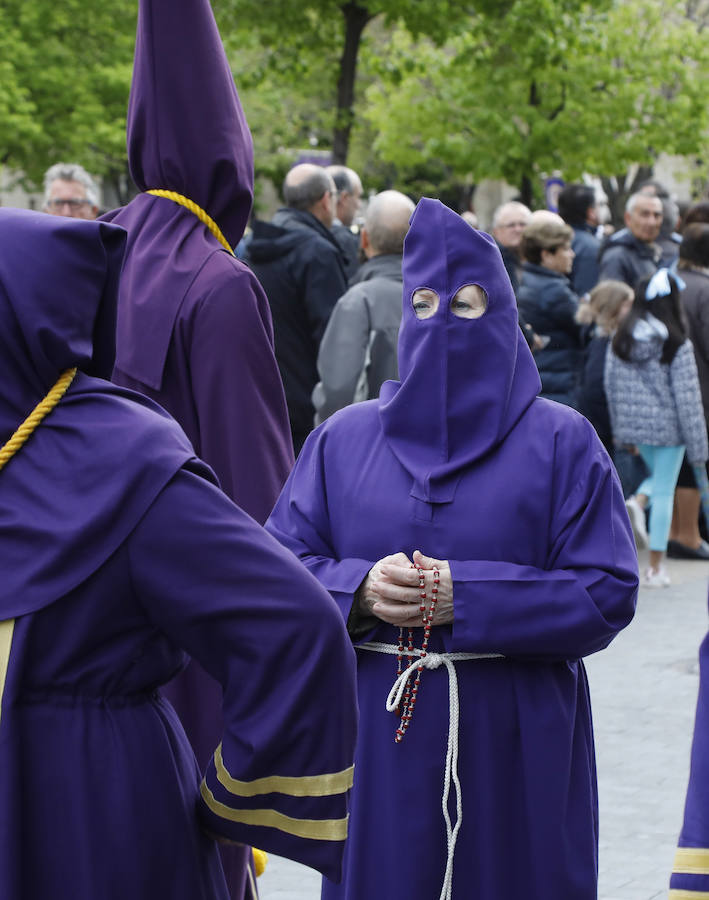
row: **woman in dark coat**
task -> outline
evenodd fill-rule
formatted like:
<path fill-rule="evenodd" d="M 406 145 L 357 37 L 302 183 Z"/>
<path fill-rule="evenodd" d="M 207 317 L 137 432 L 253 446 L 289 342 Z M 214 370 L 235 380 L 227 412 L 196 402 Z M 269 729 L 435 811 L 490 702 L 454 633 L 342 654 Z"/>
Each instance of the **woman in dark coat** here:
<path fill-rule="evenodd" d="M 574 233 L 569 226 L 544 219 L 531 222 L 525 229 L 521 248 L 524 259 L 518 302 L 520 311 L 535 333 L 548 340 L 544 348 L 534 354 L 542 384 L 541 396 L 575 408 L 578 404 L 576 394 L 584 359 L 583 350 L 582 328 L 577 322 L 578 299 L 571 289 L 568 277 L 575 257 L 570 243 Z"/>

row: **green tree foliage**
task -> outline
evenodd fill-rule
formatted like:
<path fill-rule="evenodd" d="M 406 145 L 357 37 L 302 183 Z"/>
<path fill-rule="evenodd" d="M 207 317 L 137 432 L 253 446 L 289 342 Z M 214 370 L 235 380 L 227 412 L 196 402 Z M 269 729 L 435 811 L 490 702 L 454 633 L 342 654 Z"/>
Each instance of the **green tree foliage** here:
<path fill-rule="evenodd" d="M 24 173 L 28 181 L 38 184 L 47 165 L 62 159 L 80 162 L 93 172 L 105 175 L 125 170 L 125 118 L 132 66 L 137 6 L 136 0 L 61 0 L 0 0 L 0 163 Z"/>
<path fill-rule="evenodd" d="M 431 41 L 441 42 L 466 23 L 473 9 L 499 9 L 501 4 L 496 0 L 353 0 L 307 0 L 297 3 L 292 0 L 216 0 L 215 11 L 223 24 L 222 33 L 228 35 L 235 58 L 256 46 L 262 48 L 262 60 L 255 66 L 269 86 L 283 85 L 285 80 L 305 88 L 314 74 L 317 78 L 318 94 L 324 115 L 318 125 L 329 123 L 329 141 L 335 162 L 347 162 L 351 131 L 355 120 L 355 91 L 360 48 L 366 31 L 372 21 L 401 22 L 413 36 L 426 34 Z M 238 77 L 237 72 L 237 83 L 246 86 Z"/>
<path fill-rule="evenodd" d="M 565 0 L 514 0 L 502 15 L 474 15 L 466 32 L 457 35 L 440 48 L 429 40 L 414 40 L 403 28 L 396 31 L 389 55 L 380 62 L 380 81 L 368 90 L 365 111 L 377 133 L 374 151 L 406 172 L 433 158 L 478 181 L 486 177 L 503 178 L 518 187 L 528 202 L 543 173 L 561 169 L 566 178 L 577 178 L 585 171 L 609 173 L 623 171 L 630 163 L 650 163 L 661 152 L 685 154 L 697 152 L 705 140 L 707 124 L 706 86 L 709 73 L 709 50 L 698 23 L 688 20 L 685 5 L 671 0 L 623 0 L 608 7 Z"/>

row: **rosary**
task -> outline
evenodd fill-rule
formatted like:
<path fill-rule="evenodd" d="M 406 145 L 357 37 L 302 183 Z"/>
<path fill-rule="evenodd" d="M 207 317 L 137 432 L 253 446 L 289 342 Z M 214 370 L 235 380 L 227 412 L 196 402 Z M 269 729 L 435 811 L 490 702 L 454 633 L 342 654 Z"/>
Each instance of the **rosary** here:
<path fill-rule="evenodd" d="M 414 567 L 418 571 L 420 604 L 419 609 L 421 613 L 424 632 L 421 651 L 416 653 L 413 643 L 413 629 L 408 627 L 408 644 L 406 649 L 409 662 L 407 668 L 414 666 L 414 657 L 418 655 L 417 671 L 413 686 L 407 681 L 403 697 L 401 710 L 397 709 L 397 713 L 402 717 L 395 735 L 395 742 L 400 743 L 410 723 L 416 702 L 421 676 L 424 666 L 423 661 L 426 657 L 432 623 L 437 601 L 438 588 L 440 581 L 440 571 L 436 568 L 432 568 L 433 578 L 430 607 L 426 606 L 425 574 L 420 565 L 414 563 Z M 404 627 L 399 627 L 399 641 L 397 649 L 397 678 L 402 674 L 403 668 L 404 646 Z"/>

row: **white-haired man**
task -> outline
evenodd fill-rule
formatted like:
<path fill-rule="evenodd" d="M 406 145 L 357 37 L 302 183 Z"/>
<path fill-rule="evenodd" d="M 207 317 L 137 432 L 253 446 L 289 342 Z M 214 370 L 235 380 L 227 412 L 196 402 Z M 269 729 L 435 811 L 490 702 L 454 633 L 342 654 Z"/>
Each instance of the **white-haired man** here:
<path fill-rule="evenodd" d="M 359 265 L 360 237 L 351 230 L 362 205 L 363 188 L 360 177 L 353 169 L 340 165 L 333 165 L 326 168 L 327 173 L 332 177 L 335 184 L 336 192 L 335 218 L 331 227 L 332 232 L 343 253 L 345 261 L 345 270 L 348 280 L 352 278 Z"/>
<path fill-rule="evenodd" d="M 662 253 L 661 247 L 656 243 L 663 222 L 663 208 L 662 201 L 659 197 L 643 193 L 635 193 L 627 200 L 624 219 L 626 227 L 613 234 L 601 250 L 599 281 L 610 279 L 623 281 L 633 289 L 641 277 L 654 274 L 660 264 Z"/>
<path fill-rule="evenodd" d="M 99 210 L 99 190 L 92 176 L 79 164 L 61 162 L 49 167 L 44 176 L 44 211 L 55 215 L 92 220 L 97 217 Z"/>

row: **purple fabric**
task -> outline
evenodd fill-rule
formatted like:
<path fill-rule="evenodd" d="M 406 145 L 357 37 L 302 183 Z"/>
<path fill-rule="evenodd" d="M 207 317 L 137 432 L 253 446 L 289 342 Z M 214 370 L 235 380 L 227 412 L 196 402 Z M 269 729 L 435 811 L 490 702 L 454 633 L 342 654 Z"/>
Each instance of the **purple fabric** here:
<path fill-rule="evenodd" d="M 295 777 L 340 771 L 352 765 L 356 720 L 353 650 L 333 601 L 301 565 L 215 487 L 193 472 L 182 468 L 163 489 L 125 541 L 89 578 L 55 603 L 17 620 L 0 721 L 0 897 L 27 900 L 157 900 L 226 900 L 228 895 L 216 846 L 199 824 L 199 769 L 175 712 L 157 691 L 185 661 L 181 647 L 201 663 L 224 690 L 225 731 L 220 737 L 225 765 L 236 778 L 255 779 L 276 774 Z M 203 811 L 211 832 L 246 841 L 254 837 L 266 849 L 339 875 L 342 841 L 302 841 L 276 828 L 245 828 Z M 341 793 L 318 813 L 325 818 L 345 816 L 348 798 Z M 292 817 L 312 818 L 312 799 L 289 798 Z M 279 798 L 259 796 L 259 807 L 272 807 Z M 120 476 L 107 469 L 107 479 Z"/>
<path fill-rule="evenodd" d="M 685 805 L 683 825 L 679 839 L 679 847 L 703 849 L 706 853 L 709 849 L 709 635 L 707 635 L 701 645 L 699 652 L 700 680 L 692 746 L 690 773 Z M 700 896 L 699 892 L 709 892 L 709 873 L 672 872 L 670 888 L 675 890 L 694 891 Z"/>
<path fill-rule="evenodd" d="M 404 357 L 401 385 L 389 382 L 386 396 L 340 410 L 309 436 L 266 527 L 304 562 L 337 602 L 344 620 L 349 616 L 357 588 L 377 560 L 400 551 L 449 560 L 454 585 L 455 623 L 432 628 L 429 651 L 502 654 L 504 659 L 457 661 L 460 713 L 458 770 L 463 798 L 463 818 L 454 861 L 452 898 L 592 900 L 596 899 L 598 826 L 595 763 L 589 695 L 582 657 L 604 648 L 633 617 L 637 592 L 637 557 L 617 475 L 591 425 L 573 410 L 533 396 L 539 384 L 516 323 L 508 282 L 497 271 L 499 256 L 483 235 L 453 241 L 457 224 L 428 200 L 417 210 L 405 249 L 405 318 L 413 288 L 426 285 L 440 292 L 444 311 L 419 323 L 408 316 L 400 342 Z M 342 885 L 322 882 L 325 900 L 351 900 L 387 896 L 426 900 L 439 896 L 446 866 L 446 831 L 441 809 L 449 720 L 449 683 L 446 668 L 424 671 L 413 720 L 401 745 L 393 742 L 398 719 L 384 707 L 396 674 L 396 657 L 361 649 L 357 652 L 360 720 L 355 779 Z M 487 312 L 477 320 L 448 322 L 447 303 L 458 286 L 481 283 L 491 298 Z M 375 619 L 362 640 L 397 645 L 398 629 Z M 435 247 L 438 260 L 416 267 L 425 246 Z M 462 369 L 463 337 L 469 341 L 469 370 Z M 427 486 L 447 503 L 426 501 L 421 496 Z M 452 355 L 450 363 L 420 351 L 420 347 Z M 414 643 L 420 648 L 423 629 L 416 629 Z M 463 410 L 469 410 L 466 446 Z M 396 421 L 409 440 L 393 432 Z M 448 807 L 455 822 L 454 797 Z"/>
<path fill-rule="evenodd" d="M 140 191 L 156 188 L 172 190 L 188 197 L 206 211 L 216 222 L 232 248 L 239 242 L 248 221 L 253 197 L 253 149 L 251 137 L 208 0 L 140 0 L 134 67 L 128 113 L 128 151 L 131 174 Z M 117 365 L 121 370 L 155 389 L 159 388 L 175 319 L 188 286 L 209 254 L 222 247 L 192 213 L 167 199 L 141 195 L 124 210 L 109 215 L 129 229 L 132 245 L 124 274 L 126 294 L 131 298 L 130 306 L 119 313 Z"/>
<path fill-rule="evenodd" d="M 118 281 L 125 242 L 125 231 L 110 225 L 3 208 L 0 212 L 0 378 L 3 388 L 0 400 L 0 445 L 6 441 L 68 367 L 81 369 L 65 396 L 0 473 L 0 620 L 41 609 L 91 575 L 125 538 L 166 483 L 194 453 L 178 425 L 150 401 L 85 373 L 110 374 L 113 358 L 113 337 Z"/>
<path fill-rule="evenodd" d="M 498 445 L 541 389 L 536 366 L 520 330 L 515 298 L 497 245 L 489 235 L 471 228 L 456 214 L 436 200 L 423 198 L 415 209 L 405 243 L 403 266 L 403 311 L 398 350 L 400 382 L 385 382 L 380 393 L 382 426 L 392 450 L 414 480 L 413 494 L 422 500 L 445 502 L 453 499 L 457 473 Z M 481 319 L 463 320 L 450 312 L 450 302 L 457 291 L 466 284 L 478 284 L 488 295 L 488 309 Z M 434 290 L 441 298 L 436 314 L 428 319 L 417 319 L 410 299 L 419 287 Z"/>
<path fill-rule="evenodd" d="M 213 467 L 225 492 L 261 523 L 265 520 L 292 464 L 293 457 L 284 394 L 273 351 L 273 332 L 267 300 L 253 273 L 226 251 L 194 214 L 170 200 L 140 194 L 126 207 L 105 216 L 128 229 L 128 247 L 123 271 L 117 327 L 115 381 L 147 394 L 166 408 L 181 424 L 199 455 Z M 251 138 L 208 0 L 141 0 L 128 122 L 128 144 L 131 172 L 140 189 L 165 188 L 185 195 L 213 217 L 232 246 L 241 238 L 251 207 L 253 187 L 253 154 Z"/>
<path fill-rule="evenodd" d="M 128 229 L 128 247 L 123 272 L 117 327 L 117 353 L 113 381 L 149 395 L 179 421 L 200 457 L 214 469 L 224 492 L 260 523 L 265 521 L 293 463 L 293 451 L 284 392 L 273 349 L 273 330 L 267 298 L 252 271 L 228 253 L 192 212 L 170 200 L 142 194 L 124 208 L 106 216 Z M 166 189 L 185 195 L 213 218 L 233 249 L 241 238 L 251 210 L 253 191 L 253 143 L 208 0 L 140 0 L 135 58 L 128 117 L 128 150 L 131 173 L 139 189 Z M 167 691 L 183 722 L 200 764 L 205 766 L 221 731 L 221 692 L 218 684 L 192 663 Z M 248 850 L 226 847 L 222 854 L 233 899 L 244 897 Z"/>

